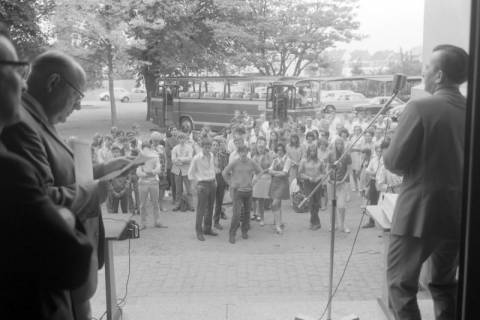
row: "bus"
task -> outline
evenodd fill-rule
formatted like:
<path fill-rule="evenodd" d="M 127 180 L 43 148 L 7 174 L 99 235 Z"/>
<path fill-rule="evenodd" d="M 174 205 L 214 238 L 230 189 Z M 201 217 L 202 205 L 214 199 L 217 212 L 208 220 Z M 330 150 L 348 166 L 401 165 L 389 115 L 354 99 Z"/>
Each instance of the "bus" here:
<path fill-rule="evenodd" d="M 152 103 L 154 118 L 154 122 L 163 127 L 172 125 L 194 129 L 198 129 L 203 126 L 209 126 L 215 131 L 229 126 L 234 116 L 236 111 L 245 113 L 252 117 L 258 117 L 261 113 L 265 114 L 267 120 L 274 120 L 285 121 L 289 118 L 294 119 L 307 116 L 313 116 L 320 107 L 320 81 L 287 77 L 275 77 L 263 76 L 256 77 L 234 76 L 226 77 L 177 77 L 163 78 L 159 83 L 159 93 L 152 97 Z"/>
<path fill-rule="evenodd" d="M 266 101 L 266 110 L 267 118 L 278 119 L 281 121 L 294 120 L 301 120 L 307 117 L 314 117 L 317 112 L 321 111 L 321 94 L 320 90 L 321 84 L 321 79 L 312 79 L 298 78 L 296 79 L 290 79 L 273 82 L 271 86 L 268 88 L 267 95 L 271 98 Z"/>

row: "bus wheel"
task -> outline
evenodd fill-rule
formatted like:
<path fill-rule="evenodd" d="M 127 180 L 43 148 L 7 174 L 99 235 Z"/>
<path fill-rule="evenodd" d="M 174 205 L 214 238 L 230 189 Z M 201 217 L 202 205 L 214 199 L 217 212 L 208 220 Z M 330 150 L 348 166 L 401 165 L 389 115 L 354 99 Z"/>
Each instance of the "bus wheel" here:
<path fill-rule="evenodd" d="M 183 127 L 188 128 L 189 133 L 192 129 L 193 131 L 193 123 L 191 119 L 187 117 L 182 117 L 180 120 L 180 129 L 185 128 Z"/>
<path fill-rule="evenodd" d="M 328 105 L 325 107 L 325 111 L 329 113 L 331 113 L 336 111 L 335 107 L 332 105 Z"/>

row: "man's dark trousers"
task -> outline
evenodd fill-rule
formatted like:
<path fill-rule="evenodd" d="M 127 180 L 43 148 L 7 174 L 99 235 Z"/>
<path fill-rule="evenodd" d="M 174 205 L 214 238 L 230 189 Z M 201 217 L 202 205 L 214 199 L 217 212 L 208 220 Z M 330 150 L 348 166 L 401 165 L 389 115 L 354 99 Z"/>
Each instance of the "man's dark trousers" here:
<path fill-rule="evenodd" d="M 387 259 L 387 274 L 390 303 L 393 309 L 396 320 L 420 320 L 421 318 L 416 298 L 420 273 L 423 262 L 430 258 L 431 270 L 431 278 L 428 286 L 434 302 L 435 320 L 455 320 L 455 315 L 457 288 L 456 273 L 458 264 L 459 246 L 459 240 L 427 239 L 406 236 L 390 235 L 390 246 Z"/>
<path fill-rule="evenodd" d="M 217 173 L 216 176 L 216 181 L 217 185 L 215 199 L 215 206 L 214 217 L 213 219 L 215 224 L 219 223 L 222 211 L 222 208 L 223 202 L 226 186 L 226 184 L 223 177 L 221 173 Z"/>
<path fill-rule="evenodd" d="M 247 234 L 249 227 L 250 215 L 252 200 L 252 191 L 241 191 L 235 188 L 232 193 L 233 195 L 233 213 L 230 230 L 230 234 L 235 235 L 241 220 L 241 226 L 242 234 Z"/>
<path fill-rule="evenodd" d="M 212 225 L 212 220 L 215 197 L 216 187 L 215 179 L 210 181 L 199 181 L 196 188 L 197 190 L 197 198 L 198 196 L 196 215 L 196 230 L 197 234 L 202 234 L 211 231 Z"/>

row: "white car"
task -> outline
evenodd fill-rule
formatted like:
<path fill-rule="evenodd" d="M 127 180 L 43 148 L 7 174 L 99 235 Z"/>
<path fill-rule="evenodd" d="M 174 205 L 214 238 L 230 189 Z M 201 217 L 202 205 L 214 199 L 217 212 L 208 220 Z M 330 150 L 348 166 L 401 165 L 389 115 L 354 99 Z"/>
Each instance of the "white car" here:
<path fill-rule="evenodd" d="M 143 88 L 135 88 L 131 90 L 133 91 L 127 91 L 129 90 L 119 87 L 115 88 L 114 89 L 114 95 L 116 100 L 120 100 L 121 102 L 142 101 L 142 102 L 146 101 L 146 90 Z M 110 95 L 108 91 L 107 91 L 100 93 L 99 97 L 101 101 L 109 101 L 110 99 Z"/>
<path fill-rule="evenodd" d="M 364 95 L 360 93 L 351 92 L 343 92 L 339 93 L 332 97 L 328 96 L 321 101 L 321 103 L 325 112 L 351 112 L 354 105 L 365 103 L 369 101 Z"/>

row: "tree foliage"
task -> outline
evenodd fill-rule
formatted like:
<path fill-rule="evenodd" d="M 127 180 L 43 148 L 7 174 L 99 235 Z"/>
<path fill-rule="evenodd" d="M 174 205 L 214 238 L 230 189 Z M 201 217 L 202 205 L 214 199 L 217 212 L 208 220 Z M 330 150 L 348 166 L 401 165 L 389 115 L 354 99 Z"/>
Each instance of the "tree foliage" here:
<path fill-rule="evenodd" d="M 6 24 L 10 32 L 11 38 L 17 49 L 19 56 L 23 58 L 31 58 L 40 53 L 48 46 L 47 42 L 49 35 L 48 30 L 44 30 L 40 27 L 41 23 L 45 21 L 49 13 L 54 7 L 54 0 L 2 0 L 0 3 L 0 21 Z"/>
<path fill-rule="evenodd" d="M 130 1 L 126 0 L 113 0 L 108 3 L 100 3 L 96 0 L 57 0 L 56 12 L 53 19 L 58 40 L 58 45 L 69 48 L 71 54 L 80 60 L 92 70 L 96 68 L 100 70 L 105 69 L 109 81 L 109 92 L 112 114 L 112 125 L 116 125 L 116 110 L 114 90 L 114 81 L 115 73 L 119 68 L 123 69 L 128 62 L 128 56 L 126 52 L 128 39 L 126 35 L 128 28 L 127 22 L 129 17 Z M 94 79 L 96 83 L 100 79 Z"/>
<path fill-rule="evenodd" d="M 189 1 L 173 0 L 137 0 L 130 10 L 131 15 L 129 23 L 129 35 L 137 41 L 128 51 L 138 63 L 137 67 L 144 80 L 147 91 L 147 119 L 152 118 L 151 97 L 158 89 L 157 82 L 162 76 L 181 75 L 197 75 L 206 71 L 221 71 L 223 66 L 223 53 L 221 48 L 214 40 L 212 30 L 206 22 L 215 14 L 212 0 L 193 0 Z"/>
<path fill-rule="evenodd" d="M 355 32 L 359 28 L 359 23 L 355 21 L 355 11 L 357 0 L 321 0 L 317 1 L 297 0 L 216 0 L 215 4 L 218 13 L 216 19 L 212 20 L 210 24 L 215 33 L 216 42 L 225 44 L 228 62 L 232 64 L 245 67 L 253 66 L 263 75 L 291 75 L 298 76 L 308 67 L 322 62 L 322 54 L 326 49 L 334 46 L 338 43 L 359 39 L 360 35 Z"/>
<path fill-rule="evenodd" d="M 112 64 L 112 75 L 125 73 L 129 66 L 129 58 L 126 52 L 128 46 L 126 34 L 128 26 L 125 21 L 128 14 L 130 0 L 116 0 L 109 4 L 104 4 L 94 0 L 57 0 L 57 6 L 52 19 L 57 40 L 55 45 L 70 53 L 89 69 L 96 70 L 91 80 L 97 82 L 103 77 L 103 70 L 107 70 L 110 63 Z"/>
<path fill-rule="evenodd" d="M 422 71 L 422 64 L 418 57 L 415 56 L 412 51 L 405 51 L 401 49 L 395 54 L 395 58 L 391 60 L 388 66 L 388 71 L 390 74 L 401 73 L 408 75 L 416 76 L 421 75 Z"/>

